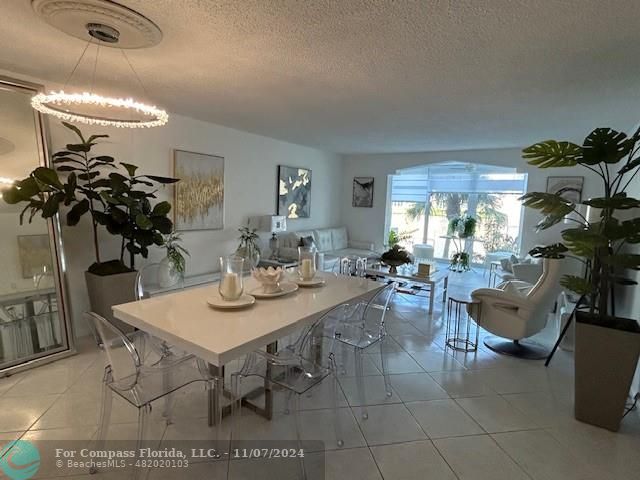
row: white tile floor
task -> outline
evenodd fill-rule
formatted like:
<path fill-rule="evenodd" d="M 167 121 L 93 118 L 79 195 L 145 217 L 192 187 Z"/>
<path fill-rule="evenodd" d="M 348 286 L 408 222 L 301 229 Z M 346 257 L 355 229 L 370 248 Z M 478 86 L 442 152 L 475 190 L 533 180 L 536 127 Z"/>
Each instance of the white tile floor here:
<path fill-rule="evenodd" d="M 368 354 L 365 363 L 369 420 L 362 420 L 353 375 L 353 361 L 345 359 L 345 373 L 340 375 L 340 414 L 345 446 L 338 450 L 331 424 L 331 389 L 324 385 L 302 400 L 301 424 L 304 438 L 326 441 L 326 479 L 462 479 L 606 480 L 640 478 L 640 413 L 633 411 L 624 420 L 620 432 L 613 433 L 575 421 L 572 416 L 573 365 L 571 354 L 560 350 L 549 368 L 540 363 L 495 355 L 481 345 L 477 353 L 454 353 L 444 350 L 445 321 L 440 303 L 432 316 L 426 313 L 426 301 L 415 297 L 397 296 L 388 317 L 390 340 L 385 347 L 394 392 L 390 398 L 385 395 L 378 351 Z M 79 355 L 37 369 L 0 380 L 0 441 L 23 437 L 31 440 L 66 439 L 88 440 L 95 436 L 103 361 L 100 352 L 87 341 Z M 160 442 L 175 439 L 210 439 L 214 433 L 206 425 L 205 392 L 196 387 L 180 392 L 174 410 L 174 423 L 166 427 L 160 416 L 160 405 L 152 413 L 150 436 Z M 245 410 L 237 428 L 241 438 L 266 439 L 295 439 L 293 417 L 286 415 L 281 394 L 275 400 L 276 413 L 271 423 Z M 238 461 L 231 470 L 231 478 L 267 478 L 295 478 L 297 470 L 279 471 L 279 464 L 264 465 L 254 461 Z M 136 411 L 122 401 L 115 401 L 110 438 L 136 438 Z M 189 470 L 189 478 L 225 478 L 226 468 L 219 462 L 200 464 Z M 451 293 L 468 291 L 483 282 L 482 275 L 473 272 L 451 282 Z M 539 339 L 547 342 L 556 334 L 550 325 Z M 151 471 L 148 478 L 173 478 L 165 471 Z M 310 454 L 307 463 L 309 469 L 319 457 Z M 58 472 L 40 472 L 40 478 L 62 474 Z M 224 419 L 223 428 L 228 429 L 229 419 Z M 107 473 L 97 478 L 112 478 Z"/>

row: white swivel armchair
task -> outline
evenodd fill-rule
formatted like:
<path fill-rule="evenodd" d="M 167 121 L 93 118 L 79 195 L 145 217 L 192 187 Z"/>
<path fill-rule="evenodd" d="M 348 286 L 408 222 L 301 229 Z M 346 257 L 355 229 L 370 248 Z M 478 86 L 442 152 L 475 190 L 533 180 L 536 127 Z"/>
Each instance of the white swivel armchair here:
<path fill-rule="evenodd" d="M 513 285 L 517 288 L 504 290 L 500 289 L 483 288 L 473 291 L 471 295 L 473 299 L 481 302 L 481 309 L 470 308 L 469 313 L 480 326 L 498 337 L 488 337 L 483 341 L 486 346 L 497 353 L 506 354 L 528 359 L 542 359 L 548 356 L 548 350 L 537 343 L 523 340 L 539 332 L 546 326 L 548 315 L 551 311 L 557 297 L 561 266 L 561 260 L 553 259 L 544 259 L 542 275 L 531 289 L 525 294 L 518 294 L 518 285 Z"/>

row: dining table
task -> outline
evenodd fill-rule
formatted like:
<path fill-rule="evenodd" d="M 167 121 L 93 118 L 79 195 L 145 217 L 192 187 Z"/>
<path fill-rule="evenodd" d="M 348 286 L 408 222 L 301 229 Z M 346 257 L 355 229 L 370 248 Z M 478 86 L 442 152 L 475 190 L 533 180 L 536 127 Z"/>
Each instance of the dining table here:
<path fill-rule="evenodd" d="M 324 280 L 323 284 L 310 287 L 301 287 L 293 293 L 275 298 L 257 299 L 255 303 L 244 308 L 234 309 L 221 309 L 210 306 L 207 299 L 219 298 L 218 283 L 173 292 L 133 302 L 113 306 L 114 317 L 208 363 L 212 374 L 224 380 L 224 366 L 255 350 L 266 347 L 267 352 L 276 353 L 278 340 L 311 325 L 324 314 L 339 305 L 371 299 L 384 285 L 366 278 L 338 275 L 327 272 L 318 272 L 317 276 Z M 261 387 L 244 395 L 241 403 L 269 420 L 273 416 L 272 389 L 266 380 Z M 213 424 L 222 412 L 221 400 L 226 391 L 222 383 L 222 391 L 209 391 L 209 425 Z M 260 287 L 258 281 L 250 276 L 244 279 L 244 292 L 250 292 Z M 260 395 L 264 395 L 264 406 L 260 407 L 251 401 Z M 289 281 L 296 282 L 295 273 L 287 273 Z"/>

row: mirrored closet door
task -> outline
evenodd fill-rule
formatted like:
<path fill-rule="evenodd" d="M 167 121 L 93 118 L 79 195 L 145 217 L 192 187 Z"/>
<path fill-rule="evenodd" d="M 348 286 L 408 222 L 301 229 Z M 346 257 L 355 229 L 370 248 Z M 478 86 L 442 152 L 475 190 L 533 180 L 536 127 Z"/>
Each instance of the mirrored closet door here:
<path fill-rule="evenodd" d="M 46 220 L 36 215 L 29 224 L 28 212 L 21 226 L 20 214 L 25 204 L 9 205 L 0 199 L 0 326 L 0 376 L 62 356 L 73 353 L 72 334 L 67 314 L 62 278 L 63 259 L 59 233 L 58 218 Z M 30 106 L 30 98 L 40 90 L 40 86 L 10 79 L 0 76 L 0 192 L 14 181 L 25 178 L 35 167 L 48 163 L 47 137 L 42 117 Z"/>

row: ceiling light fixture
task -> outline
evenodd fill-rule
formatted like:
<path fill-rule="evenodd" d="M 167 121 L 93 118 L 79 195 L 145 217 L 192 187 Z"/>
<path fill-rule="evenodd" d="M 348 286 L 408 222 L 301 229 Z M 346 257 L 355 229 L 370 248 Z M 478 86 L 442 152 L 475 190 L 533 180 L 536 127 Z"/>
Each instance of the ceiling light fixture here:
<path fill-rule="evenodd" d="M 101 46 L 118 48 L 145 96 L 146 90 L 123 48 L 140 48 L 153 45 L 161 40 L 161 32 L 155 24 L 140 14 L 116 3 L 105 0 L 89 0 L 84 3 L 76 1 L 72 2 L 41 0 L 32 0 L 33 9 L 45 18 L 47 22 L 71 35 L 87 39 L 87 44 L 67 79 L 62 90 L 37 94 L 31 100 L 32 107 L 40 112 L 57 117 L 68 122 L 122 128 L 145 128 L 161 126 L 168 122 L 168 115 L 166 111 L 153 105 L 146 104 L 131 98 L 119 98 L 99 95 L 93 92 L 94 83 Z M 88 49 L 95 41 L 96 47 L 91 84 L 88 90 L 81 93 L 69 93 L 64 91 L 86 54 Z M 81 30 L 78 26 L 78 20 L 83 21 L 92 18 L 101 21 L 87 21 Z M 123 39 L 121 35 L 122 29 L 126 34 Z M 121 28 L 109 25 L 106 21 Z"/>

